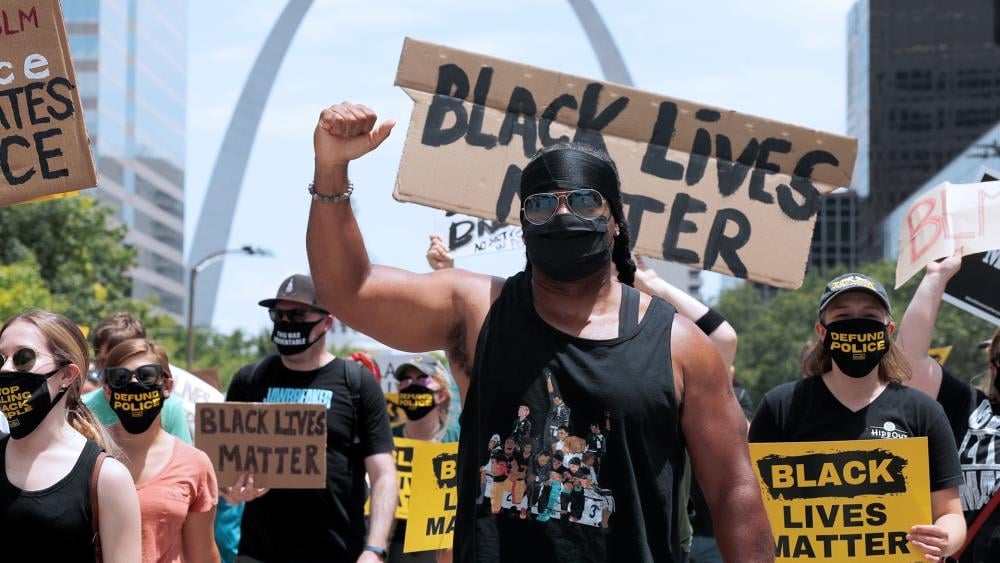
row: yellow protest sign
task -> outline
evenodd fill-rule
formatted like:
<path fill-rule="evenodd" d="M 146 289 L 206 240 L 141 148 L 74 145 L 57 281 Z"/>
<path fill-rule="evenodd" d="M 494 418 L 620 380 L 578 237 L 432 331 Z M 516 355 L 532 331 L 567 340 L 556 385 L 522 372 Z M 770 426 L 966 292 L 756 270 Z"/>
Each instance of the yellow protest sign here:
<path fill-rule="evenodd" d="M 950 345 L 945 347 L 932 348 L 928 350 L 928 355 L 938 362 L 942 367 L 948 359 L 953 348 L 954 347 Z"/>
<path fill-rule="evenodd" d="M 384 393 L 389 420 L 391 427 L 396 427 L 406 423 L 407 419 L 404 411 L 399 406 L 398 392 L 387 392 Z"/>
<path fill-rule="evenodd" d="M 452 548 L 457 502 L 457 443 L 441 443 L 417 442 L 414 452 L 412 470 L 413 468 L 409 508 L 409 517 L 404 544 L 404 552 L 409 552 Z"/>
<path fill-rule="evenodd" d="M 750 443 L 751 458 L 760 483 L 766 510 L 774 532 L 776 561 L 788 560 L 910 562 L 922 559 L 922 555 L 906 541 L 906 536 L 912 525 L 932 523 L 926 437 L 919 438 L 791 443 Z"/>

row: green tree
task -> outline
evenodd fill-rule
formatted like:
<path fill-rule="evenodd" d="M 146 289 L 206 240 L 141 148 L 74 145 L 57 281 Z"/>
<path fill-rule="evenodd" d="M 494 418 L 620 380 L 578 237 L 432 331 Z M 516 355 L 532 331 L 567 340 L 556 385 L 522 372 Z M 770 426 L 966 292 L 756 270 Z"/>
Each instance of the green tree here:
<path fill-rule="evenodd" d="M 769 300 L 764 300 L 756 286 L 745 284 L 723 293 L 716 308 L 731 322 L 740 337 L 735 363 L 736 376 L 758 401 L 766 391 L 780 384 L 800 378 L 799 360 L 804 347 L 817 338 L 814 328 L 817 317 L 819 298 L 828 280 L 848 270 L 810 271 L 799 290 L 779 292 Z M 965 380 L 975 379 L 985 371 L 985 359 L 977 344 L 992 333 L 995 327 L 948 304 L 943 304 L 936 324 L 933 346 L 954 346 L 946 365 L 951 373 Z M 886 261 L 863 264 L 857 270 L 884 283 L 889 294 L 894 321 L 899 322 L 919 282 L 919 278 L 912 279 L 898 290 L 892 289 L 896 264 Z"/>
<path fill-rule="evenodd" d="M 89 197 L 68 197 L 60 199 L 0 208 L 0 266 L 34 262 L 44 287 L 55 301 L 47 306 L 57 305 L 61 312 L 81 325 L 90 326 L 116 311 L 143 308 L 128 299 L 132 281 L 125 273 L 135 264 L 136 251 L 125 244 L 126 227 L 110 222 L 112 210 Z"/>
<path fill-rule="evenodd" d="M 54 300 L 39 273 L 38 265 L 33 256 L 29 256 L 23 260 L 0 266 L 0 323 L 14 315 L 28 308 L 53 308 Z"/>

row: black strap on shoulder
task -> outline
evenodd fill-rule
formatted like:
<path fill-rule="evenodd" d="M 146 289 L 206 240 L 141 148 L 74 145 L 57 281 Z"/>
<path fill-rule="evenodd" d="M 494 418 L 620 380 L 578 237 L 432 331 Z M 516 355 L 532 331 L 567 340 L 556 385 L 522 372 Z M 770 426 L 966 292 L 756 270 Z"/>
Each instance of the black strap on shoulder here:
<path fill-rule="evenodd" d="M 618 335 L 622 337 L 632 333 L 638 325 L 640 295 L 639 291 L 625 284 L 621 284 L 622 288 L 622 299 L 619 312 L 619 326 Z"/>
<path fill-rule="evenodd" d="M 362 367 L 360 363 L 350 359 L 345 359 L 345 382 L 350 396 L 352 408 L 352 444 L 357 445 L 361 443 L 359 426 L 360 420 L 359 412 L 361 407 L 360 392 L 362 382 Z"/>

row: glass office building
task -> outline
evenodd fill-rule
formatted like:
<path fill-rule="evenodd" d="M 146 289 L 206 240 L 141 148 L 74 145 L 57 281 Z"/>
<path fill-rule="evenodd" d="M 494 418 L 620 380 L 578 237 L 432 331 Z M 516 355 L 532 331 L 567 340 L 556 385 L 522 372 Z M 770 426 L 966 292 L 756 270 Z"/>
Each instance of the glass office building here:
<path fill-rule="evenodd" d="M 131 273 L 133 298 L 156 297 L 161 310 L 181 320 L 185 296 L 183 259 L 185 123 L 187 46 L 186 28 L 187 14 L 186 0 L 74 0 L 62 3 L 79 88 L 99 177 L 99 188 L 88 193 L 116 210 L 116 219 L 128 227 L 127 242 L 138 250 L 138 263 Z"/>

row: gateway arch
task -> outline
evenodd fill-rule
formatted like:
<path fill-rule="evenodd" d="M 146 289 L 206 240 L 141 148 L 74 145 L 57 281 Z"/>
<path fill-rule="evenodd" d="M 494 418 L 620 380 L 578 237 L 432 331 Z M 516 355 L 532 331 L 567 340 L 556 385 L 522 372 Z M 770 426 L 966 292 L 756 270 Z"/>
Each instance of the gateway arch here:
<path fill-rule="evenodd" d="M 228 247 L 235 211 L 247 164 L 259 124 L 276 76 L 293 37 L 311 5 L 313 0 L 289 0 L 264 43 L 249 74 L 232 115 L 213 169 L 187 259 L 186 276 L 190 276 L 191 268 L 207 255 Z M 632 86 L 632 81 L 621 55 L 608 29 L 591 0 L 568 0 L 596 55 L 606 80 Z M 211 326 L 223 268 L 210 268 L 196 276 L 199 286 L 195 292 L 194 315 L 194 326 Z"/>

